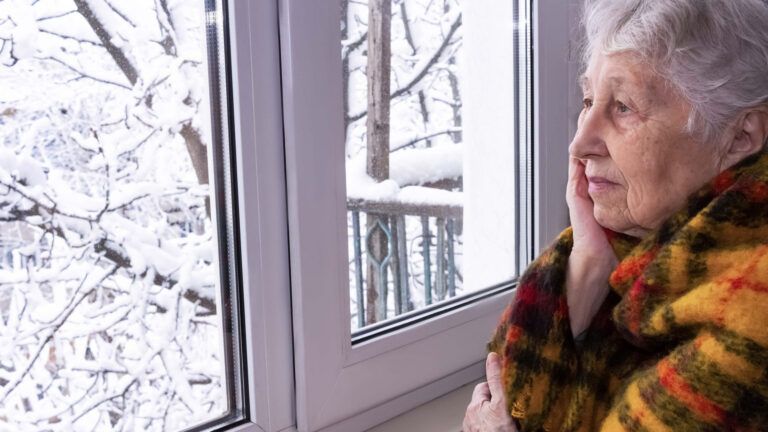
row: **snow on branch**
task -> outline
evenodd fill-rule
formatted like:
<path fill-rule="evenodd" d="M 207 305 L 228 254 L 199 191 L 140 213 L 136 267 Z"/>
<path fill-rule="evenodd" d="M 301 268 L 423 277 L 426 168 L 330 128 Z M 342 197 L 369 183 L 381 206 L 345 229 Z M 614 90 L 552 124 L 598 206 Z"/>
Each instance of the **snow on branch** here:
<path fill-rule="evenodd" d="M 204 12 L 202 2 L 75 0 L 71 2 L 21 1 L 12 8 L 0 8 L 0 76 L 7 85 L 0 89 L 0 254 L 0 424 L 11 430 L 154 430 L 185 429 L 225 413 L 227 380 L 224 368 L 224 339 L 217 233 L 207 210 L 210 121 L 206 107 L 209 91 L 206 70 Z"/>
<path fill-rule="evenodd" d="M 113 59 L 132 86 L 138 81 L 138 72 L 135 67 L 121 49 L 113 43 L 113 36 L 109 34 L 107 27 L 96 15 L 96 11 L 92 6 L 91 2 L 87 0 L 73 0 L 76 6 L 78 11 L 86 20 L 104 47 Z"/>

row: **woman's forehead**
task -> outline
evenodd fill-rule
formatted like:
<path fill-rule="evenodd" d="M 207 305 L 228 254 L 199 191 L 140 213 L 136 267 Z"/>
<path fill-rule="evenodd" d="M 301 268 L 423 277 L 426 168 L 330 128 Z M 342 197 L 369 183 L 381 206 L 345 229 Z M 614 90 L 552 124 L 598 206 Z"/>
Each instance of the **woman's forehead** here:
<path fill-rule="evenodd" d="M 597 54 L 591 59 L 585 72 L 577 80 L 583 91 L 591 90 L 596 87 L 604 87 L 610 89 L 628 88 L 645 93 L 656 94 L 662 86 L 663 80 L 658 74 L 654 73 L 647 63 L 638 60 L 636 56 L 626 53 L 618 53 L 609 55 Z"/>

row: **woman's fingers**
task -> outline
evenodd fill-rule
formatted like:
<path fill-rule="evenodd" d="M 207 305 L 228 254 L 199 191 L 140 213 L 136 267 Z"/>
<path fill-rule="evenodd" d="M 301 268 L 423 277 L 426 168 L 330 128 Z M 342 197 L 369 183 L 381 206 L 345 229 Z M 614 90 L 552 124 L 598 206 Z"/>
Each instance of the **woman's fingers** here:
<path fill-rule="evenodd" d="M 585 173 L 585 166 L 578 158 L 569 158 L 569 176 L 566 200 L 568 205 L 571 225 L 573 230 L 574 242 L 574 249 L 593 255 L 601 256 L 613 254 L 602 227 L 597 222 L 594 215 L 594 204 L 588 192 L 589 185 Z"/>
<path fill-rule="evenodd" d="M 479 405 L 483 402 L 491 400 L 491 392 L 489 386 L 487 382 L 483 382 L 476 385 L 473 392 L 471 403 L 475 403 Z"/>
<path fill-rule="evenodd" d="M 569 161 L 568 175 L 567 192 L 568 198 L 585 197 L 586 193 L 584 182 L 586 182 L 585 169 L 585 165 L 578 159 L 570 156 Z"/>
<path fill-rule="evenodd" d="M 476 385 L 473 391 L 472 398 L 466 410 L 463 422 L 463 432 L 474 432 L 479 431 L 483 421 L 482 407 L 490 401 L 491 395 L 487 382 L 483 382 Z"/>
<path fill-rule="evenodd" d="M 509 414 L 506 410 L 506 400 L 501 379 L 501 360 L 497 353 L 490 353 L 486 360 L 486 371 L 487 381 L 476 385 L 473 391 L 472 399 L 466 410 L 463 422 L 463 432 L 470 432 L 497 431 L 502 432 L 515 432 L 516 430 Z"/>
<path fill-rule="evenodd" d="M 501 360 L 497 353 L 493 352 L 488 354 L 486 361 L 486 371 L 487 383 L 490 393 L 490 401 L 499 403 L 504 407 L 506 404 L 505 399 L 506 399 L 501 379 Z"/>
<path fill-rule="evenodd" d="M 588 218 L 592 216 L 593 208 L 593 204 L 588 192 L 588 182 L 586 178 L 584 164 L 579 160 L 575 158 L 570 158 L 569 163 L 569 178 L 567 186 L 567 201 L 571 215 L 572 222 L 579 222 L 580 219 Z"/>

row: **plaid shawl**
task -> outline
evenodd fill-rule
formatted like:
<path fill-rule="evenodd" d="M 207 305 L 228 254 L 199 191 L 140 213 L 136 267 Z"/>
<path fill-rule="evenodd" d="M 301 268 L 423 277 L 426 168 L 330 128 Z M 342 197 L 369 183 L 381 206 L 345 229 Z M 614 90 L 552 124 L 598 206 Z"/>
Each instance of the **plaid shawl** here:
<path fill-rule="evenodd" d="M 488 348 L 502 355 L 502 378 L 512 416 L 518 420 L 522 431 L 768 431 L 768 238 L 768 152 L 760 152 L 725 171 L 687 199 L 687 203 L 655 232 L 640 240 L 609 231 L 605 232 L 620 261 L 609 280 L 612 290 L 581 341 L 572 338 L 564 289 L 567 260 L 572 246 L 572 233 L 569 227 L 524 273 L 514 298 L 503 314 Z"/>

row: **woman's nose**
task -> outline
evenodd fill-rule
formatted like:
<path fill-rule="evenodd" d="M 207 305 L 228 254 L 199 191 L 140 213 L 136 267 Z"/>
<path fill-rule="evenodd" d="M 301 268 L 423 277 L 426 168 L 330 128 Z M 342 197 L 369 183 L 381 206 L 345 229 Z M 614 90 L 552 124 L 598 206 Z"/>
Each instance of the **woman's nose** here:
<path fill-rule="evenodd" d="M 581 159 L 587 159 L 609 155 L 605 141 L 605 122 L 597 108 L 594 106 L 589 109 L 584 111 L 579 118 L 578 127 L 575 135 L 569 146 L 569 154 L 573 157 Z"/>

